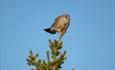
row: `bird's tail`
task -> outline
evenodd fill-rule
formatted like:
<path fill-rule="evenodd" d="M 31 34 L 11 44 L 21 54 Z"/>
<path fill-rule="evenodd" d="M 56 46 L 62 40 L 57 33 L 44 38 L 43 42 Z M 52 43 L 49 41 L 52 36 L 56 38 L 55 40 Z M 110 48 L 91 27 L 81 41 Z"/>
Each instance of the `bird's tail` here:
<path fill-rule="evenodd" d="M 45 32 L 51 33 L 50 28 L 48 28 L 43 30 L 47 31 Z"/>
<path fill-rule="evenodd" d="M 50 28 L 43 29 L 45 30 L 45 31 L 51 34 L 55 34 L 56 32 L 51 30 Z"/>

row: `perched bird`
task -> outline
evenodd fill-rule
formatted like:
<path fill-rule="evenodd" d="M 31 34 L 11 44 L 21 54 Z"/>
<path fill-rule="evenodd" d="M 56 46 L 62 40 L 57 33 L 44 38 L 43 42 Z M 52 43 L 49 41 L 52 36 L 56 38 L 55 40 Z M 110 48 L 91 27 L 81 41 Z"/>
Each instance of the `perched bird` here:
<path fill-rule="evenodd" d="M 62 36 L 63 36 L 67 29 L 70 23 L 70 18 L 69 14 L 63 14 L 63 15 L 56 17 L 55 21 L 54 22 L 50 28 L 43 29 L 45 30 L 45 31 L 51 34 L 56 34 L 54 33 L 58 32 L 60 33 L 60 37 L 59 40 L 60 40 Z"/>

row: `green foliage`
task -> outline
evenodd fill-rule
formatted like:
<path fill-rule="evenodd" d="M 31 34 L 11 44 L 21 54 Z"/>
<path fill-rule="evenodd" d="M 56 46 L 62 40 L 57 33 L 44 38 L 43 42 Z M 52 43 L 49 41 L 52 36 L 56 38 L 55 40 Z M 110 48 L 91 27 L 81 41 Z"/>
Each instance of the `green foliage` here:
<path fill-rule="evenodd" d="M 49 50 L 47 51 L 46 52 L 47 57 L 47 61 L 46 61 L 38 58 L 37 60 L 38 54 L 36 54 L 34 55 L 31 49 L 29 52 L 29 55 L 27 59 L 27 64 L 30 66 L 34 66 L 34 69 L 32 67 L 32 69 L 31 70 L 37 69 L 35 70 L 58 70 L 62 68 L 62 64 L 63 64 L 67 57 L 64 55 L 66 55 L 66 51 L 65 50 L 62 54 L 61 51 L 59 50 L 61 50 L 63 46 L 62 43 L 63 42 L 59 42 L 56 40 L 55 39 L 53 43 L 50 39 L 49 41 L 49 44 L 50 52 Z M 74 70 L 73 68 L 72 70 Z"/>

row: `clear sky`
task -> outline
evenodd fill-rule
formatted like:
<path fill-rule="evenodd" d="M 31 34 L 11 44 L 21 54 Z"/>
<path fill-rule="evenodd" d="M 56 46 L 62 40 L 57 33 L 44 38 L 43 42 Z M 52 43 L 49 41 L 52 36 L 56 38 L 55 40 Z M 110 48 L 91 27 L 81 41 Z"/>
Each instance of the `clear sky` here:
<path fill-rule="evenodd" d="M 29 49 L 32 49 L 34 53 L 40 52 L 39 53 L 40 58 L 46 59 L 46 56 L 45 51 L 49 49 L 48 46 L 49 45 L 48 40 L 50 38 L 50 34 L 46 33 L 43 29 L 49 27 L 53 22 L 56 16 L 62 15 L 62 14 L 66 13 L 70 14 L 71 18 L 71 21 L 70 26 L 67 31 L 67 32 L 62 39 L 64 47 L 62 51 L 67 49 L 67 59 L 61 70 L 69 70 L 73 67 L 77 70 L 115 70 L 115 1 L 113 0 L 1 0 L 0 3 L 0 70 L 30 70 L 29 66 L 26 63 L 26 57 L 27 59 Z M 53 39 L 57 39 L 59 35 L 60 34 L 53 35 Z"/>

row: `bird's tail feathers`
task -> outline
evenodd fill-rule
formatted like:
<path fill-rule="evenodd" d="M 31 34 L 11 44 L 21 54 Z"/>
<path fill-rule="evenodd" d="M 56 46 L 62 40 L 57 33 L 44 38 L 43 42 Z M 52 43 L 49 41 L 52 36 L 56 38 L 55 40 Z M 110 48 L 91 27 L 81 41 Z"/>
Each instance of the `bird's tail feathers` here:
<path fill-rule="evenodd" d="M 46 32 L 50 33 L 50 28 L 48 28 L 43 30 L 47 31 Z"/>
<path fill-rule="evenodd" d="M 50 28 L 45 28 L 47 29 L 43 29 L 47 32 L 53 34 L 57 33 L 56 32 L 51 30 Z"/>

